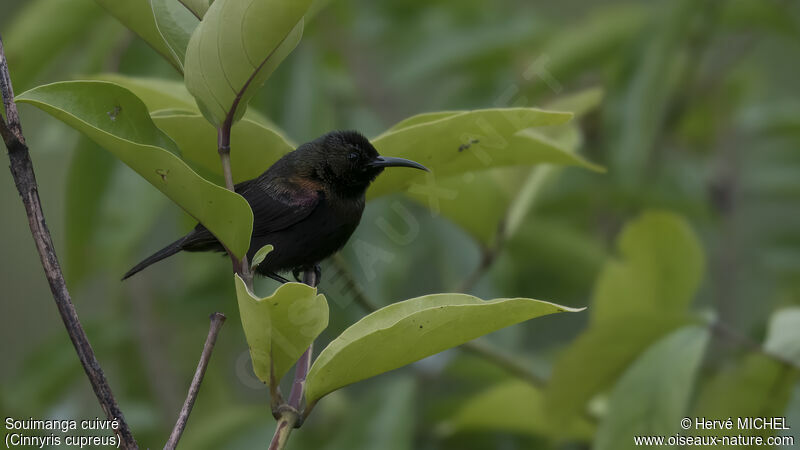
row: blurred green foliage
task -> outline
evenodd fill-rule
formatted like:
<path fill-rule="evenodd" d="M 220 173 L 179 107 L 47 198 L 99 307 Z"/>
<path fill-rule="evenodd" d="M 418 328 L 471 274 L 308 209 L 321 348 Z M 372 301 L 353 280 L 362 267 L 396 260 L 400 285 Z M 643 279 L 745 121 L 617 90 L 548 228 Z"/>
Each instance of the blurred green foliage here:
<path fill-rule="evenodd" d="M 488 341 L 551 383 L 522 387 L 516 378 L 490 361 L 454 350 L 326 396 L 289 448 L 435 449 L 619 448 L 634 430 L 622 417 L 640 418 L 642 434 L 676 429 L 677 410 L 688 416 L 787 415 L 800 408 L 797 380 L 796 308 L 800 302 L 800 89 L 800 4 L 777 0 L 637 2 L 563 0 L 556 2 L 449 2 L 340 0 L 315 2 L 301 42 L 253 98 L 246 121 L 277 124 L 290 142 L 304 142 L 334 128 L 355 128 L 372 137 L 406 117 L 429 111 L 550 105 L 587 89 L 603 89 L 600 104 L 581 112 L 575 131 L 551 130 L 536 139 L 558 142 L 609 170 L 605 174 L 574 168 L 512 168 L 468 173 L 481 183 L 442 179 L 436 197 L 384 197 L 370 202 L 358 231 L 342 254 L 360 290 L 379 305 L 414 296 L 463 288 L 480 297 L 533 297 L 590 309 L 588 313 L 551 316 L 493 334 Z M 35 163 L 46 214 L 86 331 L 141 445 L 161 446 L 174 420 L 199 356 L 210 311 L 224 311 L 228 316 L 184 438 L 185 448 L 249 448 L 264 446 L 272 432 L 267 390 L 252 372 L 226 259 L 207 255 L 177 255 L 124 284 L 117 281 L 130 265 L 193 226 L 192 220 L 131 171 L 62 124 L 24 105 L 21 117 Z M 10 175 L 0 170 L 2 318 L 3 357 L 0 408 L 6 417 L 93 417 L 101 415 L 54 310 Z M 175 68 L 90 0 L 6 0 L 0 25 L 17 94 L 39 84 L 105 72 L 182 80 Z M 320 337 L 324 344 L 365 314 L 339 267 L 327 264 L 321 288 L 330 306 L 330 326 Z M 591 385 L 564 407 L 572 417 L 548 414 L 547 403 L 582 383 Z M 660 385 L 675 395 L 646 397 L 653 407 L 645 410 L 630 400 Z M 451 209 L 448 202 L 471 206 L 475 221 L 463 229 L 463 207 Z M 173 119 L 199 116 L 191 100 Z M 571 356 L 572 377 L 559 378 Z M 718 320 L 735 334 L 706 326 Z M 651 300 L 659 307 L 639 309 Z"/>

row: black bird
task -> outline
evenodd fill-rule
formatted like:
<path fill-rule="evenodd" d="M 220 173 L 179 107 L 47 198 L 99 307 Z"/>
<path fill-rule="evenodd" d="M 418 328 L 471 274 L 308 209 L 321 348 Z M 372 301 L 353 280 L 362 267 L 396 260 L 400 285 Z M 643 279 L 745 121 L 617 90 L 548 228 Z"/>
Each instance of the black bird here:
<path fill-rule="evenodd" d="M 254 214 L 253 232 L 248 253 L 249 261 L 263 245 L 272 244 L 274 249 L 258 267 L 256 272 L 282 282 L 288 282 L 277 272 L 306 270 L 313 268 L 318 271 L 318 263 L 342 248 L 359 224 L 365 204 L 365 192 L 372 181 L 387 167 L 408 167 L 427 170 L 423 165 L 406 159 L 380 156 L 369 140 L 356 131 L 334 131 L 301 146 L 281 158 L 257 178 L 237 184 L 234 189 L 247 200 Z M 202 224 L 198 224 L 191 232 L 139 263 L 124 275 L 123 281 L 152 264 L 181 251 L 224 251 L 223 246 Z"/>

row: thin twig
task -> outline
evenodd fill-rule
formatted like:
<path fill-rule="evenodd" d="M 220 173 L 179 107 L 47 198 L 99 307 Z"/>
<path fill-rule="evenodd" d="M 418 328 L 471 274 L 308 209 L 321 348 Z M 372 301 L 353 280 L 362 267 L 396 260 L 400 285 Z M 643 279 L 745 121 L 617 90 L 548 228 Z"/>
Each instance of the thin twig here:
<path fill-rule="evenodd" d="M 716 321 L 710 325 L 713 332 L 718 335 L 723 335 L 728 337 L 742 345 L 752 352 L 761 354 L 783 365 L 796 371 L 800 371 L 800 367 L 797 363 L 778 354 L 772 352 L 766 349 L 760 344 L 749 337 L 724 322 Z"/>
<path fill-rule="evenodd" d="M 230 159 L 230 141 L 232 122 L 227 119 L 218 129 L 218 152 L 220 156 L 221 164 L 226 187 L 230 192 L 235 192 L 235 187 L 233 181 L 232 171 Z M 246 254 L 242 259 L 237 258 L 229 248 L 223 244 L 232 262 L 234 272 L 240 276 L 251 291 L 253 290 L 253 276 L 250 270 Z"/>
<path fill-rule="evenodd" d="M 16 186 L 24 204 L 29 224 L 39 256 L 55 302 L 68 333 L 97 398 L 108 419 L 117 421 L 119 428 L 114 431 L 120 441 L 120 448 L 131 449 L 139 448 L 125 420 L 80 322 L 65 283 L 63 275 L 44 216 L 38 193 L 38 187 L 32 163 L 22 130 L 14 100 L 14 95 L 1 37 L 0 38 L 0 88 L 7 122 L 0 117 L 0 133 L 8 150 L 11 171 Z"/>
<path fill-rule="evenodd" d="M 503 369 L 510 374 L 515 376 L 523 380 L 536 387 L 542 388 L 546 386 L 549 381 L 545 378 L 540 376 L 529 369 L 522 364 L 513 357 L 500 350 L 483 340 L 475 340 L 462 344 L 459 348 L 480 357 L 485 359 L 490 362 Z"/>
<path fill-rule="evenodd" d="M 176 447 L 186 426 L 188 419 L 196 399 L 214 347 L 216 342 L 217 336 L 226 318 L 224 314 L 215 311 L 210 317 L 210 325 L 208 334 L 194 375 L 187 396 L 179 414 L 177 421 L 164 448 L 166 450 L 174 450 Z"/>

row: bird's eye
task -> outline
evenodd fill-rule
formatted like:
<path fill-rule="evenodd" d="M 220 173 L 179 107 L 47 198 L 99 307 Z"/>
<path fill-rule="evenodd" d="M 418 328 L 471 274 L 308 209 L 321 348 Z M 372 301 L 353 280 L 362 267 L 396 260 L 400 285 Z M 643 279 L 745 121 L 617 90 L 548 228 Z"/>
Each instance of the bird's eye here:
<path fill-rule="evenodd" d="M 357 160 L 358 159 L 358 155 L 356 152 L 352 152 L 347 155 L 348 160 L 353 161 Z"/>

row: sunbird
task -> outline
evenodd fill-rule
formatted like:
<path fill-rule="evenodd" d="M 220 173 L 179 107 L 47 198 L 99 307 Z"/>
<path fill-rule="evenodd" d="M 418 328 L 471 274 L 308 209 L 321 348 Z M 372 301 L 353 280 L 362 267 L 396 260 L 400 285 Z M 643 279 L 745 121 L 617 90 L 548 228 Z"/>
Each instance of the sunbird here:
<path fill-rule="evenodd" d="M 302 145 L 282 157 L 258 177 L 235 185 L 235 191 L 246 199 L 254 214 L 253 230 L 247 256 L 250 261 L 259 249 L 270 243 L 274 248 L 257 268 L 255 272 L 283 283 L 288 281 L 281 272 L 315 270 L 319 275 L 319 263 L 342 248 L 358 226 L 365 206 L 365 194 L 368 187 L 386 167 L 406 167 L 429 171 L 424 165 L 407 159 L 381 156 L 369 140 L 357 131 L 333 131 Z M 191 232 L 143 260 L 124 275 L 124 280 L 153 264 L 181 251 L 196 252 L 212 251 L 225 252 L 224 246 L 201 224 L 197 224 Z"/>

